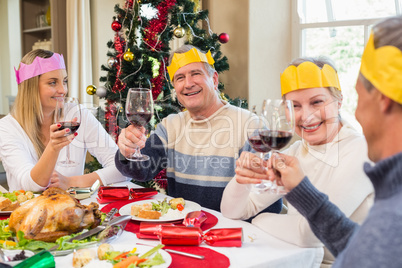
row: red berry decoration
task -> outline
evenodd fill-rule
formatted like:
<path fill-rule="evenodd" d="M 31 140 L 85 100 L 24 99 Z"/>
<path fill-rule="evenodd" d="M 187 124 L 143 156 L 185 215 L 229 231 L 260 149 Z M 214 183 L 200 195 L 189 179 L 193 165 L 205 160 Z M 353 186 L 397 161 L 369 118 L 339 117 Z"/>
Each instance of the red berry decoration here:
<path fill-rule="evenodd" d="M 111 28 L 116 32 L 120 31 L 121 27 L 122 29 L 122 24 L 117 20 L 116 20 L 111 24 Z"/>
<path fill-rule="evenodd" d="M 226 33 L 221 33 L 218 38 L 219 42 L 223 44 L 227 43 L 229 40 L 229 35 Z"/>

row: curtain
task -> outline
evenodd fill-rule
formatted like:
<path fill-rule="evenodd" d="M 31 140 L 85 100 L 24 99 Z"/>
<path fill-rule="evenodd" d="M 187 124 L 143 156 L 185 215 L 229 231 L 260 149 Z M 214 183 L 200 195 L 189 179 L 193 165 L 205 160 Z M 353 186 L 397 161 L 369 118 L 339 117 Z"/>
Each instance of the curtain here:
<path fill-rule="evenodd" d="M 90 6 L 90 0 L 67 0 L 66 4 L 67 41 L 67 54 L 68 58 L 67 63 L 68 77 L 68 85 L 69 91 L 68 95 L 74 97 L 79 97 L 80 103 L 89 105 L 93 103 L 93 96 L 88 95 L 86 92 L 86 87 L 91 84 L 93 84 L 92 73 L 91 33 Z"/>

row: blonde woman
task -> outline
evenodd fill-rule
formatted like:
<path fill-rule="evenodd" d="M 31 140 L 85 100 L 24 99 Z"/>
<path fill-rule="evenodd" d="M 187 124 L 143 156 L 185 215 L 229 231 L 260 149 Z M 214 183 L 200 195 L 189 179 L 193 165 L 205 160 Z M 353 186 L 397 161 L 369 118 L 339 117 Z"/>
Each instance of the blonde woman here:
<path fill-rule="evenodd" d="M 91 186 L 97 179 L 103 184 L 127 180 L 114 166 L 114 157 L 117 147 L 98 121 L 88 110 L 82 109 L 81 126 L 75 134 L 65 136 L 67 129 L 59 130 L 60 125 L 54 123 L 54 113 L 56 105 L 56 98 L 63 97 L 67 94 L 67 73 L 62 55 L 41 49 L 28 52 L 22 59 L 19 69 L 15 71 L 18 85 L 18 93 L 11 113 L 0 120 L 0 156 L 6 172 L 8 185 L 11 191 L 20 189 L 38 191 L 42 191 L 51 186 L 55 186 L 64 189 L 75 186 L 80 187 Z M 89 174 L 83 174 L 86 154 L 88 150 L 103 166 L 103 168 Z M 58 159 L 65 157 L 65 153 L 60 153 L 61 149 L 70 144 L 70 153 L 80 164 L 74 167 L 62 167 L 57 165 Z"/>

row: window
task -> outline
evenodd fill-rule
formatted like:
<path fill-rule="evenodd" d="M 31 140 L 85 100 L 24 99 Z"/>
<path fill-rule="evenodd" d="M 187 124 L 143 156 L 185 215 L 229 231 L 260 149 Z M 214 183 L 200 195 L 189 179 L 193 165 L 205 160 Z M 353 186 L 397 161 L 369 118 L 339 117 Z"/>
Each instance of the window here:
<path fill-rule="evenodd" d="M 360 65 L 360 61 L 364 46 L 369 36 L 372 25 L 381 19 L 390 16 L 401 14 L 402 4 L 402 0 L 293 0 L 293 4 L 297 7 L 294 13 L 294 37 L 296 41 L 293 45 L 298 47 L 292 50 L 297 51 L 294 57 L 307 56 L 317 56 L 321 55 L 330 57 L 334 61 L 337 68 L 343 94 L 344 98 L 342 112 L 347 115 L 354 115 L 357 101 L 357 96 L 354 88 L 356 81 Z"/>

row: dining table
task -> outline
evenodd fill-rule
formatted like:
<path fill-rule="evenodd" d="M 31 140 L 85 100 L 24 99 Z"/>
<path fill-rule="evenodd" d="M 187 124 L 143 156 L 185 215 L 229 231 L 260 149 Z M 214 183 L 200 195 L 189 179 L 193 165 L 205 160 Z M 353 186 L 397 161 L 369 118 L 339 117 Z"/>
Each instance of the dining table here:
<path fill-rule="evenodd" d="M 243 240 L 240 247 L 224 247 L 212 246 L 202 243 L 198 246 L 183 246 L 175 248 L 183 251 L 201 253 L 206 256 L 204 260 L 200 260 L 184 256 L 180 256 L 181 260 L 186 259 L 185 265 L 181 263 L 175 253 L 168 253 L 174 257 L 170 267 L 239 267 L 243 268 L 248 267 L 303 268 L 309 268 L 320 267 L 323 257 L 324 252 L 322 247 L 310 248 L 302 248 L 292 244 L 283 241 L 265 232 L 247 221 L 239 220 L 233 220 L 225 217 L 219 212 L 206 208 L 202 207 L 201 210 L 211 217 L 216 217 L 217 223 L 210 229 L 227 228 L 242 228 Z M 110 243 L 113 246 L 125 247 L 130 250 L 139 244 L 143 244 L 153 246 L 160 244 L 159 240 L 141 239 L 132 231 L 124 230 L 121 235 Z M 56 268 L 72 267 L 73 253 L 63 256 L 59 256 L 55 257 Z M 131 182 L 114 183 L 114 186 L 126 186 L 129 188 L 140 188 L 142 187 Z M 93 202 L 97 202 L 97 194 L 96 192 L 89 198 L 81 200 L 82 204 L 87 205 Z M 169 196 L 159 193 L 151 197 L 153 200 L 161 200 Z M 120 202 L 100 204 L 101 211 L 105 206 L 112 207 Z M 102 268 L 98 262 L 95 267 Z"/>

